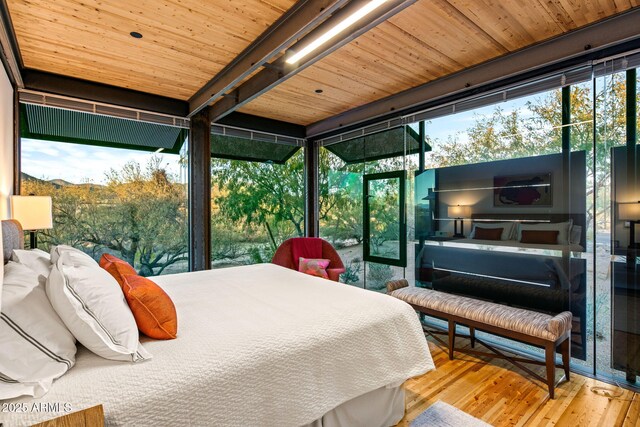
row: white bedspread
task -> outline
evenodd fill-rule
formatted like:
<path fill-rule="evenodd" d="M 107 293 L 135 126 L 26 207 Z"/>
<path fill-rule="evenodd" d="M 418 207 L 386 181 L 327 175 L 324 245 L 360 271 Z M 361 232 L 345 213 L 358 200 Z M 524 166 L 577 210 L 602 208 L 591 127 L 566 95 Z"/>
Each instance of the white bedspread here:
<path fill-rule="evenodd" d="M 165 276 L 154 278 L 173 299 L 177 307 L 179 324 L 178 339 L 170 341 L 142 340 L 145 346 L 154 356 L 152 360 L 139 364 L 109 361 L 80 349 L 75 367 L 55 383 L 50 392 L 41 399 L 15 399 L 10 403 L 25 402 L 29 408 L 35 402 L 70 403 L 74 411 L 98 404 L 104 404 L 107 425 L 138 426 L 297 426 L 311 422 L 341 403 L 376 389 L 426 372 L 434 367 L 422 330 L 415 313 L 406 303 L 385 295 L 305 275 L 270 264 L 263 264 L 210 271 Z M 62 413 L 31 412 L 23 414 L 0 413 L 0 420 L 5 426 L 26 424 L 56 417 Z"/>

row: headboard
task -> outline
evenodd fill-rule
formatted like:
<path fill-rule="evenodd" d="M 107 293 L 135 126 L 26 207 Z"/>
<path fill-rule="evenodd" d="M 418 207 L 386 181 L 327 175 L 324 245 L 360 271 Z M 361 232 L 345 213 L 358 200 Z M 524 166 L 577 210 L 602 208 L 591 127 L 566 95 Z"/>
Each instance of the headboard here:
<path fill-rule="evenodd" d="M 516 221 L 539 222 L 555 223 L 564 222 L 569 220 L 573 220 L 573 224 L 582 227 L 582 232 L 580 238 L 580 245 L 584 248 L 586 248 L 586 214 L 580 214 L 546 213 L 472 213 L 471 217 L 472 220 L 493 221 Z"/>
<path fill-rule="evenodd" d="M 11 257 L 12 251 L 15 249 L 24 249 L 24 233 L 21 224 L 16 220 L 1 220 L 2 236 L 3 264 L 7 262 Z"/>
<path fill-rule="evenodd" d="M 2 295 L 2 286 L 4 279 L 4 265 L 11 257 L 13 249 L 24 249 L 24 236 L 21 224 L 15 220 L 2 220 L 0 228 L 0 244 L 2 248 L 3 256 L 3 261 L 0 265 L 0 309 L 1 311 Z"/>

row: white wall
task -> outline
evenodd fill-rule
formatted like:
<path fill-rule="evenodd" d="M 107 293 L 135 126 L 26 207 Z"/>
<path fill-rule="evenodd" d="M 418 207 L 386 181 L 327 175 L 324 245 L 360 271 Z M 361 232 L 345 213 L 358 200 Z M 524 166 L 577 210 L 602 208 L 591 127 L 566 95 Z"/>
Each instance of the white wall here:
<path fill-rule="evenodd" d="M 13 115 L 13 108 L 14 98 L 13 89 L 3 66 L 0 65 L 0 219 L 9 218 L 9 203 L 8 196 L 12 193 L 13 183 L 13 128 L 14 124 Z"/>

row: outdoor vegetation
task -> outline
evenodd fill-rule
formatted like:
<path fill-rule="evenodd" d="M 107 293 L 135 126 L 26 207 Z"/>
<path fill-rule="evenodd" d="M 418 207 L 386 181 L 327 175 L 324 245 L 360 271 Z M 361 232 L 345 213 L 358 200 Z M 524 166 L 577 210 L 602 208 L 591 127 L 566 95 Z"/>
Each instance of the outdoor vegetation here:
<path fill-rule="evenodd" d="M 66 182 L 60 179 L 46 180 L 42 177 L 22 176 L 22 194 L 52 195 L 54 202 L 54 228 L 40 233 L 40 245 L 46 249 L 49 245 L 63 243 L 78 247 L 97 258 L 104 252 L 112 252 L 131 262 L 142 275 L 154 275 L 187 270 L 187 186 L 167 171 L 157 157 L 150 156 L 147 164 L 131 163 L 117 170 L 106 170 L 106 184 Z M 283 164 L 276 164 L 216 159 L 212 160 L 212 266 L 217 267 L 269 261 L 278 245 L 287 238 L 304 235 L 304 162 L 301 150 Z M 439 167 L 559 152 L 561 132 L 561 92 L 556 90 L 535 97 L 520 108 L 507 111 L 502 103 L 494 106 L 490 114 L 475 114 L 471 125 L 463 132 L 454 132 L 445 138 L 430 137 L 427 123 L 428 144 L 434 149 L 426 155 L 427 167 Z M 320 149 L 319 214 L 321 235 L 331 241 L 343 255 L 347 271 L 341 278 L 345 283 L 363 283 L 366 275 L 368 288 L 380 289 L 393 274 L 390 267 L 382 265 L 364 266 L 362 262 L 362 176 L 366 173 L 416 168 L 417 155 L 353 164 L 347 164 L 326 149 Z M 596 207 L 588 206 L 589 215 L 596 215 L 599 224 L 608 225 L 610 158 L 602 153 L 624 141 L 624 77 L 621 73 L 599 85 L 596 95 L 597 162 L 588 160 L 588 179 L 601 201 Z M 591 151 L 593 121 L 592 84 L 574 86 L 571 92 L 572 114 L 572 149 Z M 394 218 L 378 222 L 376 249 L 382 251 L 393 235 Z M 412 200 L 410 182 L 408 200 Z"/>

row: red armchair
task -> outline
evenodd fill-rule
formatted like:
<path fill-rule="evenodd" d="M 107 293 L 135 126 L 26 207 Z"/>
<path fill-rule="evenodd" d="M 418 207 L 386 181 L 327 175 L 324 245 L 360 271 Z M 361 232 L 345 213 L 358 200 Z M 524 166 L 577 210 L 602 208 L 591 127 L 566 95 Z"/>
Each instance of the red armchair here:
<path fill-rule="evenodd" d="M 272 263 L 297 271 L 300 257 L 316 259 L 326 259 L 330 260 L 327 272 L 330 280 L 339 281 L 339 275 L 345 272 L 345 267 L 337 252 L 329 242 L 319 238 L 291 238 L 282 243 L 273 256 Z"/>

